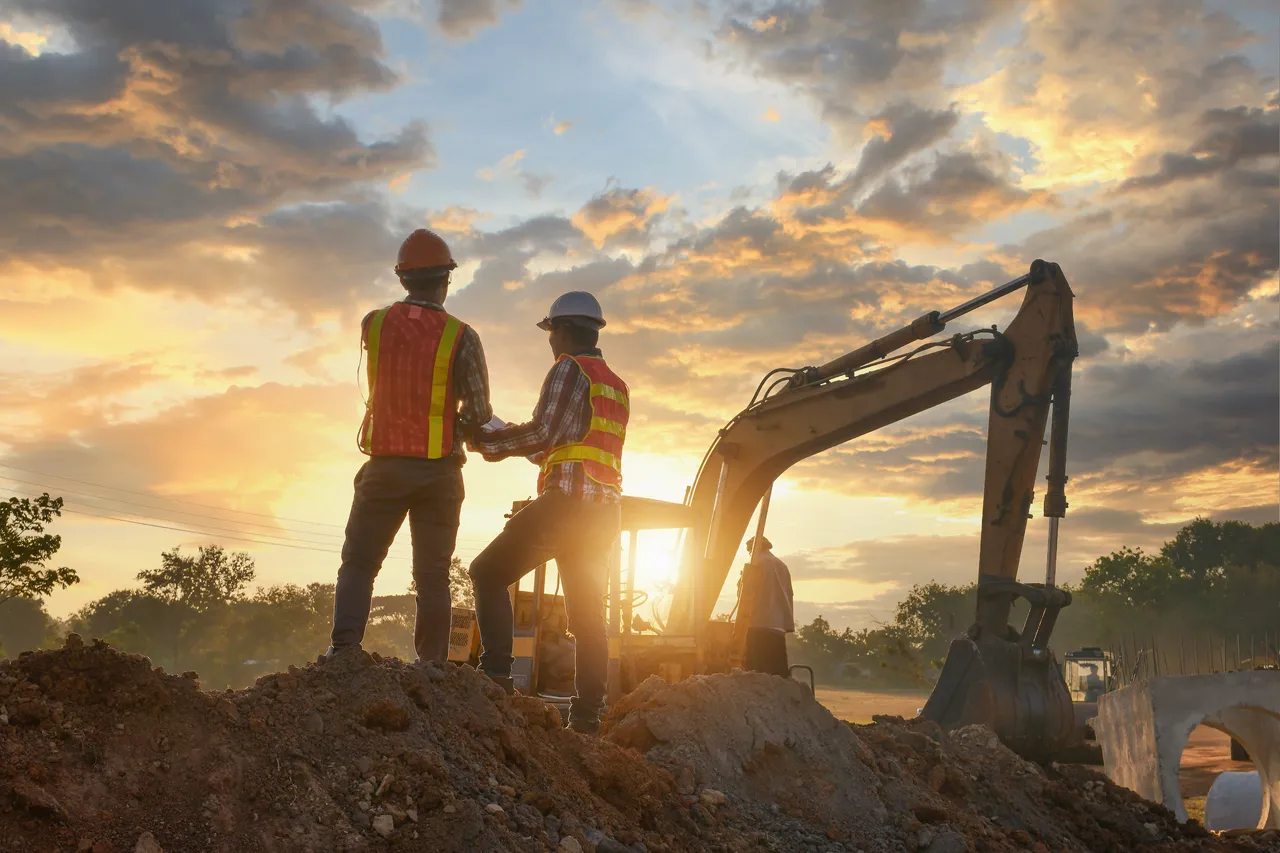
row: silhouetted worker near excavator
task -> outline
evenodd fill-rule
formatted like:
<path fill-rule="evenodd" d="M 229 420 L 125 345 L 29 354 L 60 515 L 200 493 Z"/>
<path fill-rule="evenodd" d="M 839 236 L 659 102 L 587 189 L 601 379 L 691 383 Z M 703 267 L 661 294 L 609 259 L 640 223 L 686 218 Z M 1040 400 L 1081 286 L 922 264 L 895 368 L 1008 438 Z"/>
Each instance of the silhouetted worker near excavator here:
<path fill-rule="evenodd" d="M 563 583 L 569 630 L 575 637 L 575 695 L 570 702 L 569 727 L 589 735 L 598 731 L 607 678 L 607 654 L 604 604 L 609 558 L 620 533 L 621 461 L 629 410 L 629 386 L 610 369 L 597 345 L 599 331 L 606 324 L 598 301 L 590 293 L 575 291 L 558 297 L 538 327 L 549 332 L 549 343 L 556 361 L 544 381 L 531 422 L 480 432 L 474 446 L 490 461 L 524 455 L 540 466 L 537 499 L 510 518 L 503 531 L 472 561 L 469 570 L 474 586 L 476 612 L 482 644 L 481 671 L 512 693 L 513 614 L 507 588 L 537 566 L 554 558 Z"/>
<path fill-rule="evenodd" d="M 785 635 L 795 631 L 792 581 L 788 568 L 772 551 L 772 545 L 767 538 L 761 537 L 759 548 L 755 548 L 756 540 L 753 536 L 745 545 L 752 559 L 744 571 L 742 582 L 754 584 L 751 612 L 747 616 L 746 646 L 744 663 L 746 669 L 778 675 L 784 677 L 790 677 Z"/>
<path fill-rule="evenodd" d="M 418 229 L 403 240 L 395 271 L 408 295 L 403 300 L 369 313 L 362 322 L 361 345 L 367 353 L 368 400 L 358 436 L 359 449 L 371 458 L 358 471 L 337 580 L 330 657 L 360 647 L 369 617 L 374 580 L 407 514 L 410 525 L 416 597 L 414 645 L 419 660 L 447 661 L 451 614 L 449 564 L 454 551 L 463 498 L 464 440 L 492 418 L 486 362 L 477 332 L 444 310 L 452 270 L 458 267 L 445 241 L 430 230 Z"/>

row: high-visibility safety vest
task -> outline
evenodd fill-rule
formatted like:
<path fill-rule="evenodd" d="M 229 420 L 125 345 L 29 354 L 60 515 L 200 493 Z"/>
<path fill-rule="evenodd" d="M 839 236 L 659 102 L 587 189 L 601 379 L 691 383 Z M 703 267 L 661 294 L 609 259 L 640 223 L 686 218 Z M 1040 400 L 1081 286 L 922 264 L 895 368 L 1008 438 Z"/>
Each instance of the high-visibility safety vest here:
<path fill-rule="evenodd" d="M 538 481 L 538 493 L 542 492 L 548 474 L 555 466 L 576 462 L 581 463 L 585 474 L 596 482 L 620 488 L 622 479 L 621 468 L 622 452 L 629 415 L 629 389 L 623 380 L 613 373 L 602 358 L 590 356 L 563 356 L 574 361 L 590 381 L 590 400 L 592 415 L 590 426 L 586 434 L 580 441 L 550 449 L 543 460 Z"/>
<path fill-rule="evenodd" d="M 373 313 L 363 334 L 368 355 L 367 372 L 369 394 L 358 440 L 361 452 L 374 456 L 402 456 L 437 459 L 451 455 L 457 405 L 453 379 L 453 365 L 465 324 L 446 312 L 399 301 Z"/>

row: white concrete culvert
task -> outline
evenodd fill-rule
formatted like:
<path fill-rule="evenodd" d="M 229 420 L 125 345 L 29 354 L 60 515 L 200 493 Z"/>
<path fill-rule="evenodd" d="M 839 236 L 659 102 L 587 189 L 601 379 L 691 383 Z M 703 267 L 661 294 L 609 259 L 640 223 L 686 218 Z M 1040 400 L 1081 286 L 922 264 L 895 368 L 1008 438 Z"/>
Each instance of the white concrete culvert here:
<path fill-rule="evenodd" d="M 1280 830 L 1280 671 L 1245 671 L 1191 676 L 1165 676 L 1143 680 L 1100 697 L 1096 733 L 1103 751 L 1106 773 L 1113 781 L 1171 809 L 1181 822 L 1188 820 L 1178 781 L 1180 760 L 1189 736 L 1198 724 L 1206 724 L 1229 734 L 1247 748 L 1261 781 L 1263 800 L 1257 826 Z"/>
<path fill-rule="evenodd" d="M 1228 771 L 1220 774 L 1213 783 L 1207 795 L 1204 808 L 1205 826 L 1212 831 L 1225 831 L 1235 829 L 1251 829 L 1257 827 L 1261 819 L 1263 796 L 1261 779 L 1257 771 L 1238 772 Z"/>

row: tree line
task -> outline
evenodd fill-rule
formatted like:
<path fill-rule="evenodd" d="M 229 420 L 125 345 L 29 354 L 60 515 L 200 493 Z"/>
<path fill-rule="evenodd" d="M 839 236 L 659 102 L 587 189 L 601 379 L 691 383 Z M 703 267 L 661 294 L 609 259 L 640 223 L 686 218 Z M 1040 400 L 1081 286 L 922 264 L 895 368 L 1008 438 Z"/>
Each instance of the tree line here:
<path fill-rule="evenodd" d="M 1126 546 L 1092 562 L 1079 583 L 1063 585 L 1072 595 L 1072 604 L 1061 612 L 1051 642 L 1058 655 L 1084 647 L 1117 647 L 1128 642 L 1176 649 L 1185 638 L 1271 636 L 1273 646 L 1280 631 L 1280 522 L 1255 526 L 1239 521 L 1215 522 L 1199 517 L 1184 526 L 1154 554 Z M 821 615 L 789 637 L 792 662 L 811 665 L 820 679 L 830 683 L 862 683 L 884 687 L 926 687 L 940 668 L 952 639 L 962 635 L 973 619 L 977 601 L 977 584 L 951 585 L 933 582 L 914 586 L 900 602 L 891 621 L 871 629 L 835 631 Z M 1026 614 L 1025 602 L 1018 602 L 1010 622 L 1019 629 Z M 1272 661 L 1280 650 L 1269 649 Z"/>
<path fill-rule="evenodd" d="M 199 547 L 194 555 L 175 548 L 160 554 L 159 567 L 140 570 L 137 588 L 118 589 L 88 604 L 65 619 L 52 619 L 40 598 L 80 580 L 73 569 L 45 567 L 59 549 L 62 540 L 44 529 L 60 512 L 63 501 L 45 496 L 33 499 L 14 498 L 0 504 L 0 655 L 51 646 L 69 632 L 102 639 L 123 650 L 143 654 L 170 672 L 197 671 L 206 687 L 245 687 L 261 675 L 314 659 L 329 643 L 335 588 L 333 583 L 289 584 L 251 587 L 257 574 L 253 558 L 245 552 L 229 552 L 217 545 Z M 414 588 L 406 593 L 374 597 L 363 645 L 368 651 L 413 660 Z M 471 589 L 460 559 L 454 557 L 449 570 L 454 602 L 462 607 L 471 605 Z"/>
<path fill-rule="evenodd" d="M 327 647 L 333 609 L 334 584 L 252 586 L 256 573 L 251 556 L 212 545 L 184 554 L 177 548 L 161 553 L 158 567 L 139 570 L 137 587 L 115 590 L 60 621 L 49 616 L 40 599 L 79 580 L 74 569 L 48 567 L 62 541 L 44 530 L 60 513 L 63 501 L 46 496 L 0 502 L 0 655 L 49 646 L 71 630 L 147 656 L 170 672 L 198 671 L 206 687 L 245 686 L 260 675 L 310 660 Z M 1087 646 L 1109 647 L 1133 636 L 1176 646 L 1180 635 L 1280 634 L 1280 522 L 1257 527 L 1237 521 L 1213 522 L 1200 517 L 1185 526 L 1155 554 L 1125 546 L 1092 562 L 1079 583 L 1067 586 L 1074 602 L 1060 614 L 1052 644 L 1059 653 Z M 951 642 L 971 624 L 976 604 L 976 586 L 932 583 L 914 586 L 899 603 L 892 620 L 870 629 L 837 631 L 820 615 L 787 638 L 792 662 L 809 664 L 822 682 L 887 687 L 926 687 L 937 674 Z M 364 643 L 366 650 L 413 659 L 414 589 L 403 595 L 375 596 Z M 459 559 L 454 557 L 449 574 L 455 605 L 471 607 L 471 586 Z M 1019 627 L 1026 608 L 1015 609 L 1013 624 Z"/>

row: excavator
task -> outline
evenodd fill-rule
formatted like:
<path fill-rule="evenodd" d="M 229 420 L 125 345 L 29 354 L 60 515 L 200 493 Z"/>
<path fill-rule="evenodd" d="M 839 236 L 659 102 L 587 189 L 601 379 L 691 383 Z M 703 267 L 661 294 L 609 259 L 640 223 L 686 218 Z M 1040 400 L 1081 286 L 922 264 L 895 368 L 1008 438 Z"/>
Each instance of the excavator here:
<path fill-rule="evenodd" d="M 653 674 L 672 681 L 698 674 L 731 671 L 744 658 L 744 623 L 711 618 L 752 516 L 757 515 L 757 535 L 763 535 L 773 482 L 798 462 L 988 385 L 991 389 L 978 571 L 978 601 L 973 625 L 951 644 L 937 682 L 920 715 L 948 729 L 978 723 L 989 725 L 1007 746 L 1030 760 L 1049 760 L 1081 738 L 1070 695 L 1049 643 L 1058 614 L 1072 601 L 1069 592 L 1055 586 L 1058 528 L 1067 508 L 1065 463 L 1072 366 L 1078 352 L 1072 312 L 1073 294 L 1058 264 L 1036 260 L 1024 275 L 947 311 L 930 311 L 904 327 L 822 365 L 772 370 L 762 379 L 749 405 L 719 431 L 682 503 L 623 496 L 622 527 L 629 539 L 625 571 L 620 548 L 612 563 L 608 598 L 611 702 Z M 516 605 L 518 665 L 524 661 L 522 690 L 552 698 L 567 693 L 563 660 L 563 598 L 545 593 L 545 567 L 535 572 L 533 592 L 512 589 Z M 679 530 L 677 572 L 666 622 L 653 625 L 633 613 L 645 595 L 634 590 L 638 533 L 656 529 Z M 1050 429 L 1048 475 L 1042 511 L 1049 521 L 1045 583 L 1021 583 L 1017 575 L 1046 429 Z M 1017 291 L 1025 291 L 1020 310 L 1004 330 L 980 329 L 931 340 L 958 318 Z M 1029 609 L 1021 631 L 1008 624 L 1015 601 L 1025 599 Z M 456 659 L 474 658 L 475 637 L 458 641 Z M 751 588 L 740 592 L 739 610 L 750 610 Z"/>

